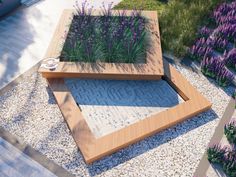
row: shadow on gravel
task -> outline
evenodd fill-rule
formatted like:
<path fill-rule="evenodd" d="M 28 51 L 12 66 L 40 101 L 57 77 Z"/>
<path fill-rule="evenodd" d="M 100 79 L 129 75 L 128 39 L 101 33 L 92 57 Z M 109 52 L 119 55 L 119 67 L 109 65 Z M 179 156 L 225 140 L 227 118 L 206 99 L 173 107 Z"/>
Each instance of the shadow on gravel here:
<path fill-rule="evenodd" d="M 173 65 L 180 65 L 180 66 L 185 68 L 193 72 L 203 75 L 201 72 L 200 63 L 195 62 L 186 57 L 182 59 L 178 59 L 178 58 L 167 55 L 163 55 L 163 58 L 167 61 Z M 219 89 L 223 90 L 228 96 L 232 96 L 233 92 L 234 94 L 234 89 L 235 89 L 233 85 L 231 85 L 227 87 L 223 87 L 219 86 L 215 80 L 206 76 L 203 77 L 207 78 L 210 83 Z"/>
<path fill-rule="evenodd" d="M 29 46 L 35 43 L 35 30 L 31 23 L 32 23 L 28 17 L 28 16 L 27 12 L 22 9 L 21 9 L 15 13 L 11 15 L 11 14 L 5 18 L 0 20 L 0 65 L 2 65 L 0 77 L 0 88 L 2 87 L 14 79 L 14 77 L 18 75 L 23 65 L 21 63 L 20 64 L 22 55 L 28 50 Z M 37 9 L 35 12 L 34 10 L 35 19 L 40 19 L 42 15 Z"/>
<path fill-rule="evenodd" d="M 48 104 L 57 104 L 53 94 L 49 86 L 48 87 L 47 85 L 46 90 L 49 96 L 48 99 Z"/>
<path fill-rule="evenodd" d="M 79 169 L 88 169 L 90 176 L 94 176 L 98 175 L 115 167 L 130 160 L 131 159 L 149 151 L 155 148 L 176 138 L 186 133 L 207 123 L 211 121 L 212 121 L 218 117 L 212 109 L 199 115 L 191 119 L 185 121 L 175 126 L 143 140 L 117 152 L 109 156 L 107 156 L 101 160 L 97 161 L 90 165 L 86 165 L 81 157 L 81 153 L 79 151 L 75 152 L 74 159 L 67 163 L 65 166 L 71 167 L 79 163 L 76 163 L 76 160 L 82 161 L 84 162 L 79 162 L 80 166 L 77 166 L 74 168 Z"/>

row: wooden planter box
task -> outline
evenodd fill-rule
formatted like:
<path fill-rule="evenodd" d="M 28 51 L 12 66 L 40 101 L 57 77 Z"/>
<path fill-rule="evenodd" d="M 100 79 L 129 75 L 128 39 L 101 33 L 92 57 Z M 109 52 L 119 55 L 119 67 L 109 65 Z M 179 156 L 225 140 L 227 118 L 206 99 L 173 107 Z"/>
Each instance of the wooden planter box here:
<path fill-rule="evenodd" d="M 111 63 L 96 63 L 74 62 L 60 62 L 57 68 L 53 71 L 40 67 L 39 72 L 46 78 L 61 78 L 76 77 L 104 79 L 160 79 L 164 75 L 162 57 L 159 28 L 158 23 L 157 13 L 153 11 L 143 11 L 142 14 L 145 17 L 149 19 L 149 24 L 151 31 L 150 42 L 152 46 L 150 51 L 147 52 L 146 63 L 142 64 Z M 45 58 L 56 58 L 61 55 L 62 48 L 65 41 L 62 37 L 68 29 L 72 21 L 74 10 L 65 10 L 63 13 L 53 37 L 46 55 Z M 127 15 L 131 15 L 131 11 L 127 11 Z M 99 12 L 95 12 L 93 15 L 99 14 Z M 117 11 L 113 11 L 114 16 Z"/>
<path fill-rule="evenodd" d="M 79 62 L 60 62 L 57 68 L 53 71 L 40 67 L 39 72 L 46 78 L 55 98 L 75 141 L 83 156 L 86 163 L 91 163 L 99 159 L 116 151 L 165 129 L 185 120 L 195 115 L 207 110 L 211 108 L 211 103 L 206 99 L 172 66 L 167 62 L 162 59 L 161 47 L 157 13 L 152 11 L 144 11 L 143 15 L 150 19 L 150 24 L 152 27 L 152 40 L 153 50 L 147 54 L 147 63 L 143 64 L 100 63 L 93 63 L 95 64 Z M 135 123 L 104 136 L 96 138 L 90 129 L 81 111 L 73 97 L 70 91 L 65 84 L 63 78 L 69 78 L 72 77 L 99 79 L 123 79 L 128 80 L 132 79 L 143 80 L 154 80 L 165 79 L 177 92 L 183 98 L 184 102 Z M 71 22 L 73 14 L 73 10 L 65 10 L 62 16 L 46 54 L 45 58 L 56 57 L 60 56 L 62 48 L 64 42 L 62 37 L 66 29 Z"/>

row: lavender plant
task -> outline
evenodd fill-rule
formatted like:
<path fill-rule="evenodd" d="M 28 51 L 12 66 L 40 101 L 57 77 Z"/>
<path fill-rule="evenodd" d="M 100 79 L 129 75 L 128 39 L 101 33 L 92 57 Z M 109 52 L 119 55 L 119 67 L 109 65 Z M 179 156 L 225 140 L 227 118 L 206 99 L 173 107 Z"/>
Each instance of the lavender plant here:
<path fill-rule="evenodd" d="M 231 84 L 234 78 L 234 74 L 225 67 L 223 68 L 218 70 L 218 72 L 216 74 L 216 81 L 220 86 L 225 87 Z"/>
<path fill-rule="evenodd" d="M 224 52 L 226 50 L 229 43 L 228 40 L 218 36 L 213 36 L 215 37 L 209 37 L 206 42 L 207 44 L 208 45 L 212 47 L 214 49 L 220 52 Z"/>
<path fill-rule="evenodd" d="M 228 141 L 233 144 L 236 144 L 236 122 L 234 121 L 233 121 L 229 123 L 224 126 L 224 134 L 225 134 Z"/>
<path fill-rule="evenodd" d="M 188 50 L 189 57 L 195 60 L 201 61 L 201 69 L 203 74 L 215 79 L 221 86 L 225 86 L 230 84 L 233 80 L 234 76 L 232 72 L 227 68 L 232 68 L 236 69 L 236 50 L 234 49 L 227 51 L 233 46 L 229 43 L 233 43 L 236 47 L 236 1 L 229 3 L 224 3 L 214 10 L 213 17 L 217 26 L 214 30 L 207 27 L 208 26 L 203 26 L 198 32 L 198 39 L 192 47 Z M 215 53 L 212 51 L 215 50 L 221 53 L 224 53 L 222 57 L 214 57 Z"/>
<path fill-rule="evenodd" d="M 232 81 L 234 77 L 233 73 L 228 70 L 224 65 L 224 63 L 221 58 L 212 56 L 214 57 L 204 57 L 204 58 L 201 62 L 201 70 L 203 74 L 212 78 L 215 78 L 217 83 L 221 86 L 225 87 L 226 86 L 232 83 Z"/>
<path fill-rule="evenodd" d="M 203 74 L 212 78 L 215 78 L 216 76 L 217 69 L 222 69 L 220 68 L 224 66 L 221 65 L 221 63 L 218 57 L 204 57 L 204 58 L 201 62 L 201 70 Z"/>
<path fill-rule="evenodd" d="M 235 177 L 236 175 L 236 151 L 234 147 L 233 146 L 232 150 L 230 150 L 226 152 L 225 151 L 223 162 L 223 169 L 226 174 L 231 177 Z"/>
<path fill-rule="evenodd" d="M 217 27 L 216 31 L 216 35 L 225 39 L 227 39 L 231 42 L 233 43 L 236 39 L 236 20 L 234 24 L 227 24 L 221 25 L 218 27 Z"/>
<path fill-rule="evenodd" d="M 145 62 L 146 51 L 148 46 L 147 33 L 146 24 L 147 20 L 141 16 L 141 11 L 135 10 L 132 12 L 131 16 L 126 16 L 126 11 L 120 11 L 116 16 L 112 16 L 112 3 L 110 3 L 107 8 L 104 3 L 101 8 L 101 12 L 100 16 L 92 16 L 93 8 L 87 8 L 87 1 L 85 1 L 80 8 L 77 2 L 76 7 L 77 12 L 74 17 L 62 51 L 61 57 L 60 57 L 62 61 L 75 61 L 94 62 L 98 61 L 111 62 L 119 62 L 132 63 L 141 61 Z"/>
<path fill-rule="evenodd" d="M 212 163 L 216 163 L 221 164 L 223 162 L 224 156 L 226 149 L 221 147 L 220 145 L 215 144 L 215 145 L 208 147 L 207 152 L 208 160 Z"/>
<path fill-rule="evenodd" d="M 199 39 L 200 38 L 208 38 L 211 34 L 213 31 L 213 30 L 205 26 L 201 28 L 198 32 Z"/>
<path fill-rule="evenodd" d="M 225 52 L 223 56 L 223 59 L 226 66 L 230 68 L 236 69 L 236 48 L 234 48 L 227 53 Z"/>
<path fill-rule="evenodd" d="M 195 45 L 193 45 L 190 49 L 188 53 L 190 58 L 194 59 L 195 60 L 201 61 L 204 57 L 205 56 L 211 56 L 213 51 L 212 48 L 207 46 L 206 44 L 206 40 L 205 38 L 201 38 L 196 41 Z"/>
<path fill-rule="evenodd" d="M 236 173 L 236 153 L 234 145 L 233 147 L 225 146 L 221 146 L 220 144 L 216 144 L 207 148 L 207 154 L 209 162 L 218 164 L 222 166 L 223 167 L 223 171 L 229 176 L 231 177 L 235 177 Z"/>
<path fill-rule="evenodd" d="M 222 24 L 230 23 L 235 24 L 236 20 L 236 10 L 235 12 L 236 7 L 236 3 L 234 2 L 230 3 L 224 3 L 219 6 L 214 12 L 214 17 L 217 23 L 221 25 Z"/>

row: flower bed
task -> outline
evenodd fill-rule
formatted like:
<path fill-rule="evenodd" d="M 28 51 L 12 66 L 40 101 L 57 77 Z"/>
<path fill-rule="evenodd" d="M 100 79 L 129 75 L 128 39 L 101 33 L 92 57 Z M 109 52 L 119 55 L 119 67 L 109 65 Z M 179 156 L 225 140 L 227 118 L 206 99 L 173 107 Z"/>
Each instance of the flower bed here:
<path fill-rule="evenodd" d="M 44 62 L 39 70 L 45 78 L 54 78 L 77 77 L 106 79 L 110 78 L 114 79 L 139 79 L 139 78 L 151 80 L 156 79 L 160 79 L 164 74 L 158 20 L 156 12 L 152 11 L 112 11 L 110 6 L 107 8 L 103 7 L 100 11 L 95 11 L 86 8 L 86 3 L 84 3 L 81 9 L 77 5 L 75 10 L 65 10 L 58 25 L 58 27 L 50 44 L 47 54 L 45 58 L 59 58 L 59 61 L 54 69 L 44 67 L 45 63 Z"/>
<path fill-rule="evenodd" d="M 231 122 L 225 125 L 224 129 L 224 133 L 230 145 L 227 145 L 223 146 L 219 144 L 215 144 L 215 145 L 209 147 L 207 151 L 207 154 L 209 162 L 213 163 L 218 164 L 221 166 L 222 166 L 223 170 L 227 175 L 231 177 L 235 177 L 236 175 L 236 162 L 235 164 L 236 158 L 236 151 L 235 147 L 236 143 L 236 122 L 234 121 Z"/>
<path fill-rule="evenodd" d="M 75 15 L 73 10 L 66 10 L 64 11 L 46 55 L 46 58 L 60 58 L 54 69 L 45 67 L 46 64 L 53 65 L 53 60 L 46 60 L 48 63 L 43 62 L 39 70 L 46 79 L 54 95 L 58 105 L 70 129 L 78 147 L 82 153 L 86 163 L 91 163 L 101 158 L 155 133 L 165 129 L 204 111 L 210 109 L 212 104 L 206 99 L 172 66 L 167 62 L 162 60 L 162 56 L 158 22 L 157 13 L 153 11 L 141 11 L 141 13 L 136 11 L 122 11 L 125 16 L 119 15 L 119 11 L 102 10 L 103 14 L 109 14 L 107 17 L 96 11 L 92 14 L 91 10 L 85 12 L 92 15 L 77 16 L 77 14 L 84 14 L 85 9 L 83 8 L 78 10 Z M 96 138 L 89 127 L 70 91 L 64 83 L 64 78 L 74 78 L 74 77 L 94 79 L 133 80 L 157 80 L 162 79 L 167 81 L 185 101 L 171 108 L 152 115 L 138 122 L 129 125 L 102 137 Z M 97 42 L 105 41 L 97 51 L 104 54 L 104 59 L 97 58 L 95 54 L 96 42 L 91 40 L 85 41 L 93 34 L 99 38 L 103 32 L 103 27 L 92 27 L 85 25 L 85 31 L 81 27 L 88 19 L 79 24 L 80 28 L 76 28 L 78 24 L 73 25 L 73 20 L 78 18 L 84 18 L 99 19 L 99 21 L 94 22 L 90 25 L 100 26 L 100 20 L 108 19 L 118 21 L 122 18 L 121 23 L 124 22 L 129 24 L 123 32 L 124 36 L 119 43 L 114 44 L 115 46 L 124 45 L 132 43 L 130 47 L 123 46 L 119 54 L 124 56 L 131 49 L 135 49 L 131 56 L 136 53 L 136 46 L 142 46 L 140 50 L 145 52 L 145 61 L 141 63 L 137 62 L 143 56 L 143 52 L 139 53 L 134 58 L 127 56 L 123 59 L 116 58 L 117 55 L 109 51 L 114 46 L 100 38 Z M 146 33 L 148 37 L 148 44 L 143 45 L 142 38 L 146 38 Z M 107 40 L 111 40 L 112 33 L 108 32 Z M 111 29 L 118 30 L 124 25 L 118 26 Z M 81 30 L 85 33 L 77 34 L 79 30 Z M 137 26 L 131 23 L 137 23 L 142 24 Z M 87 30 L 92 30 L 92 32 L 87 34 Z M 148 33 L 144 30 L 144 23 Z M 139 37 L 135 36 L 138 31 Z M 135 28 L 140 26 L 140 30 Z M 87 59 L 83 58 L 85 54 Z M 64 38 L 60 37 L 64 34 Z"/>
<path fill-rule="evenodd" d="M 140 62 L 145 63 L 146 56 L 146 52 L 148 48 L 148 34 L 149 32 L 147 28 L 148 19 L 146 19 L 141 15 L 141 11 L 136 10 L 132 11 L 130 16 L 127 16 L 125 10 L 117 12 L 116 16 L 112 15 L 111 4 L 107 8 L 103 5 L 100 16 L 92 16 L 93 12 L 93 8 L 86 8 L 86 0 L 81 7 L 76 6 L 76 15 L 74 16 L 61 54 L 60 61 L 72 61 L 95 62 L 99 60 L 103 62 L 108 62 L 115 63 L 119 62 L 124 63 L 133 63 Z"/>
<path fill-rule="evenodd" d="M 235 115 L 235 96 L 236 92 L 234 92 L 232 96 L 232 98 L 229 104 L 230 108 L 226 109 L 226 113 L 225 114 L 226 118 L 222 118 L 222 123 L 219 124 L 219 127 L 217 127 L 216 132 L 217 133 L 221 133 L 221 131 L 219 128 L 223 128 L 222 134 L 225 136 L 221 136 L 216 135 L 213 136 L 214 142 L 214 144 L 210 144 L 207 150 L 207 158 L 210 163 L 217 164 L 221 166 L 223 171 L 229 176 L 231 177 L 235 177 L 236 175 L 236 162 L 235 164 L 236 158 L 236 122 L 234 117 Z M 217 136 L 221 138 L 220 139 L 216 139 Z M 232 104 L 233 102 L 234 106 L 233 108 Z"/>
<path fill-rule="evenodd" d="M 199 38 L 194 45 L 190 48 L 189 53 L 190 58 L 197 60 L 201 62 L 201 67 L 203 74 L 215 78 L 219 85 L 224 86 L 231 84 L 234 79 L 234 72 L 231 71 L 231 68 L 235 70 L 236 58 L 236 1 L 228 4 L 224 3 L 215 10 L 213 14 L 212 20 L 216 25 L 215 30 L 205 26 L 200 29 L 198 34 Z"/>

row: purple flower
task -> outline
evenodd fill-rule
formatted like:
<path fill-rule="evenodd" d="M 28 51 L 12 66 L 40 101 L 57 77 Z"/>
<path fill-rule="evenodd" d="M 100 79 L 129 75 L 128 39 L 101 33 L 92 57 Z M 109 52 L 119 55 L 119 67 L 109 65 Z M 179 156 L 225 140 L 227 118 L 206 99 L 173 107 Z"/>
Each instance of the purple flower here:
<path fill-rule="evenodd" d="M 227 53 L 225 52 L 223 56 L 223 59 L 226 66 L 231 67 L 235 69 L 236 69 L 236 48 L 234 48 Z"/>
<path fill-rule="evenodd" d="M 225 86 L 229 85 L 232 81 L 234 77 L 233 73 L 226 68 L 223 61 L 220 57 L 206 57 L 202 60 L 201 65 L 201 69 L 203 74 L 212 78 L 215 78 L 217 82 L 220 86 Z"/>
<path fill-rule="evenodd" d="M 215 19 L 218 24 L 233 23 L 235 24 L 236 16 L 236 10 L 235 12 L 236 7 L 235 2 L 233 2 L 229 4 L 225 3 L 221 4 L 214 12 L 213 15 Z"/>
<path fill-rule="evenodd" d="M 213 30 L 205 26 L 201 28 L 198 32 L 198 36 L 201 38 L 204 38 L 202 37 L 206 38 L 210 36 L 213 31 Z"/>
<path fill-rule="evenodd" d="M 189 53 L 188 51 L 190 57 L 193 59 L 201 61 L 205 56 L 211 56 L 213 51 L 212 52 L 212 48 L 207 46 L 206 40 L 205 38 L 201 38 L 197 40 L 195 44 L 196 45 L 194 45 L 190 48 Z"/>
<path fill-rule="evenodd" d="M 213 37 L 209 37 L 206 42 L 206 44 L 210 46 L 214 49 L 220 52 L 224 52 L 224 50 L 226 50 L 229 43 L 228 40 L 223 38 L 219 36 L 215 36 Z"/>
<path fill-rule="evenodd" d="M 106 7 L 104 2 L 103 1 L 101 9 L 102 11 L 102 15 L 106 17 L 110 17 L 112 14 L 112 8 L 113 2 L 109 3 L 108 6 L 109 7 Z"/>
<path fill-rule="evenodd" d="M 228 41 L 234 42 L 236 39 L 236 21 L 235 24 L 227 24 L 221 25 L 215 30 L 215 34 L 216 36 L 220 36 L 224 38 L 230 40 Z"/>

